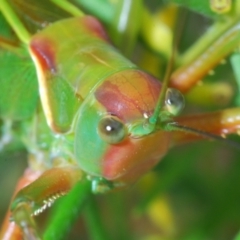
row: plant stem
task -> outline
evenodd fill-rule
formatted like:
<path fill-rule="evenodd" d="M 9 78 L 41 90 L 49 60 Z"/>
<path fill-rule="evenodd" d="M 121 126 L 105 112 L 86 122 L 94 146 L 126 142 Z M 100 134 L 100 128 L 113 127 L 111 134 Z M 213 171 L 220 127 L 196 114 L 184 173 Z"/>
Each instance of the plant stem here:
<path fill-rule="evenodd" d="M 46 230 L 45 230 L 43 239 L 46 240 L 58 240 L 63 239 L 66 235 L 71 229 L 71 227 L 74 223 L 80 212 L 83 208 L 83 206 L 87 198 L 90 196 L 91 192 L 91 182 L 86 180 L 78 183 L 72 190 L 68 195 L 61 199 L 51 216 Z"/>
<path fill-rule="evenodd" d="M 91 240 L 107 240 L 109 239 L 105 231 L 105 229 L 102 225 L 102 221 L 94 198 L 92 197 L 90 197 L 88 203 L 84 209 L 84 217 L 88 230 L 89 235 Z"/>
<path fill-rule="evenodd" d="M 0 0 L 0 10 L 11 26 L 12 27 L 19 38 L 23 43 L 28 44 L 30 39 L 30 35 L 29 33 L 21 22 L 17 15 L 14 12 L 11 7 L 6 0 Z"/>

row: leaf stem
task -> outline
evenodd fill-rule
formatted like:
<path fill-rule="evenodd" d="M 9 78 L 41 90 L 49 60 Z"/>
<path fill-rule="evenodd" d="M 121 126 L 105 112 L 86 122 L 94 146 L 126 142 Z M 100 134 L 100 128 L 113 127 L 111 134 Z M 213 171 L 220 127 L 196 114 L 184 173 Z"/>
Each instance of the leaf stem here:
<path fill-rule="evenodd" d="M 30 35 L 29 33 L 21 22 L 20 20 L 9 4 L 6 0 L 0 0 L 0 10 L 9 23 L 12 27 L 19 38 L 23 43 L 28 44 L 30 40 Z"/>
<path fill-rule="evenodd" d="M 72 15 L 76 17 L 80 16 L 84 16 L 85 14 L 79 9 L 71 3 L 65 0 L 50 0 L 59 7 L 66 11 Z"/>
<path fill-rule="evenodd" d="M 108 238 L 104 227 L 103 226 L 97 206 L 95 200 L 92 195 L 92 197 L 88 199 L 88 203 L 86 205 L 84 209 L 84 219 L 86 223 L 87 226 L 90 239 L 95 240 L 106 240 L 110 239 Z"/>

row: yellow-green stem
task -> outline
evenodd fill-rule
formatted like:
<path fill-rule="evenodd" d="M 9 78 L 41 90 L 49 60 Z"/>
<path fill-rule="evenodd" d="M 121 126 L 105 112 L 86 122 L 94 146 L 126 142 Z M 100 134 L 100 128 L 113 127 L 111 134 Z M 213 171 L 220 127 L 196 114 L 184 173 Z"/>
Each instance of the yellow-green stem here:
<path fill-rule="evenodd" d="M 0 10 L 11 26 L 12 27 L 19 38 L 23 43 L 28 44 L 30 40 L 30 35 L 29 33 L 21 22 L 20 20 L 9 4 L 6 0 L 0 0 Z"/>
<path fill-rule="evenodd" d="M 79 16 L 84 16 L 85 14 L 75 6 L 69 2 L 64 0 L 50 0 L 59 7 L 66 11 L 72 15 L 76 17 Z"/>

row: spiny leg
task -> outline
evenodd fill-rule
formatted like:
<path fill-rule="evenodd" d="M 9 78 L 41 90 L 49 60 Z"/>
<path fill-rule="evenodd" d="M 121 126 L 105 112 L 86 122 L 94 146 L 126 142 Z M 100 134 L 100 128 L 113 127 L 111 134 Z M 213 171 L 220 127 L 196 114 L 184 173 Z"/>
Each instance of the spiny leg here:
<path fill-rule="evenodd" d="M 16 222 L 11 222 L 10 219 L 11 213 L 9 209 L 5 217 L 0 233 L 0 239 L 3 240 L 18 240 L 22 239 L 22 234 L 20 228 L 14 223 Z M 18 181 L 18 183 L 14 192 L 14 196 L 20 189 L 24 188 L 27 185 L 34 181 L 40 176 L 41 172 L 39 171 L 34 171 L 30 169 L 27 169 L 24 174 L 22 178 Z"/>
<path fill-rule="evenodd" d="M 36 229 L 35 223 L 33 217 L 34 215 L 38 215 L 48 207 L 50 207 L 56 199 L 68 193 L 76 183 L 80 180 L 82 176 L 82 172 L 80 169 L 72 167 L 66 167 L 64 168 L 55 168 L 48 170 L 41 175 L 38 179 L 29 185 L 19 191 L 16 196 L 11 205 L 12 219 L 21 228 L 25 238 L 28 239 L 41 239 Z"/>

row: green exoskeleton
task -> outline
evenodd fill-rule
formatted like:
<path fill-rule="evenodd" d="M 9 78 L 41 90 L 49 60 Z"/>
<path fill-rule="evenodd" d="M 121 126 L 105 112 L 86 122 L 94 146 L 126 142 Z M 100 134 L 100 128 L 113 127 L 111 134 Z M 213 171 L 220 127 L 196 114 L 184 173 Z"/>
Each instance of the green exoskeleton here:
<path fill-rule="evenodd" d="M 42 22 L 34 32 L 35 27 L 24 25 L 11 5 L 6 0 L 1 0 L 0 11 L 17 35 L 17 40 L 9 41 L 5 38 L 0 38 L 1 56 L 2 61 L 0 80 L 2 84 L 0 103 L 0 114 L 4 121 L 2 146 L 6 145 L 14 134 L 11 121 L 22 121 L 17 132 L 31 157 L 29 162 L 32 172 L 40 171 L 32 179 L 28 179 L 31 174 L 25 176 L 29 185 L 22 184 L 11 205 L 11 222 L 3 230 L 2 236 L 6 236 L 12 228 L 12 224 L 17 223 L 26 239 L 40 239 L 33 217 L 40 214 L 58 198 L 66 194 L 78 184 L 82 184 L 79 198 L 84 200 L 84 195 L 90 194 L 90 181 L 92 191 L 97 193 L 124 187 L 134 182 L 151 169 L 159 162 L 172 146 L 191 141 L 194 138 L 208 137 L 216 139 L 223 139 L 218 135 L 238 132 L 240 125 L 239 107 L 212 113 L 181 117 L 176 117 L 184 106 L 183 96 L 177 89 L 186 92 L 223 58 L 237 46 L 240 39 L 238 17 L 234 18 L 216 31 L 214 41 L 207 36 L 207 42 L 213 41 L 211 45 L 192 59 L 188 56 L 182 61 L 183 66 L 175 70 L 172 75 L 167 69 L 166 79 L 163 83 L 123 56 L 112 44 L 102 25 L 96 18 L 82 13 L 78 8 L 66 1 L 55 1 L 49 5 L 57 8 L 62 19 L 55 19 L 50 22 Z M 18 70 L 17 77 L 21 77 L 21 87 L 12 87 L 11 82 L 16 83 L 15 74 Z M 20 239 L 18 230 L 13 227 L 10 239 Z M 29 10 L 30 4 L 26 4 L 25 9 L 31 19 L 34 15 Z M 7 85 L 4 78 L 7 74 L 9 81 Z M 168 88 L 168 79 L 170 86 L 176 88 Z M 124 0 L 122 7 L 126 6 Z"/>

